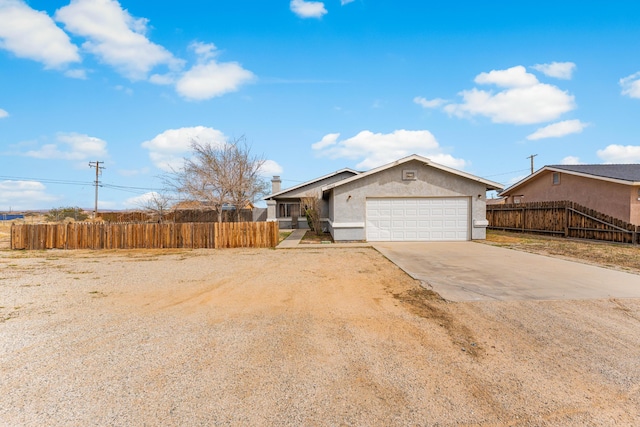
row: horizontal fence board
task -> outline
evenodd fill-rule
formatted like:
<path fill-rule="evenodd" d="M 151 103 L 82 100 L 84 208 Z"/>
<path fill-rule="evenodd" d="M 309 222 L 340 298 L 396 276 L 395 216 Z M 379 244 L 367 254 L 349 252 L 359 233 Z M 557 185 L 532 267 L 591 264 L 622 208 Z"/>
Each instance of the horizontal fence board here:
<path fill-rule="evenodd" d="M 640 226 L 635 225 L 593 210 L 569 201 L 556 201 L 552 202 L 540 202 L 498 205 L 487 205 L 487 219 L 489 223 L 489 228 L 502 230 L 561 235 L 565 237 L 635 244 L 640 243 Z"/>
<path fill-rule="evenodd" d="M 202 249 L 247 247 L 264 248 L 275 247 L 278 243 L 279 226 L 277 222 L 231 222 L 229 223 L 79 223 L 57 224 L 13 224 L 11 228 L 11 249 L 26 250 L 65 249 L 151 249 L 174 248 Z"/>
<path fill-rule="evenodd" d="M 98 215 L 103 221 L 113 223 L 117 222 L 134 223 L 166 222 L 185 223 L 218 222 L 219 219 L 217 210 L 193 209 L 178 209 L 165 211 L 161 216 L 157 212 L 137 211 L 115 212 L 103 212 Z M 222 222 L 234 222 L 237 220 L 241 222 L 249 222 L 253 221 L 253 213 L 251 209 L 241 209 L 238 219 L 235 210 L 223 210 L 221 216 Z"/>

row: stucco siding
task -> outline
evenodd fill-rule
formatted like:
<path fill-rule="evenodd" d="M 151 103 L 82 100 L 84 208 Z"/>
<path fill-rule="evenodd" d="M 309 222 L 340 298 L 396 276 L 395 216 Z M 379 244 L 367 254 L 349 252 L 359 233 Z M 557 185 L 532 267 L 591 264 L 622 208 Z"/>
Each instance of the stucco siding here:
<path fill-rule="evenodd" d="M 629 222 L 630 222 L 636 225 L 640 225 L 640 186 L 631 186 L 630 205 L 630 218 Z"/>
<path fill-rule="evenodd" d="M 365 224 L 366 220 L 366 199 L 371 198 L 400 197 L 404 198 L 417 197 L 468 197 L 470 201 L 471 216 L 469 226 L 471 231 L 470 235 L 472 239 L 484 239 L 486 235 L 486 229 L 482 227 L 473 227 L 473 220 L 486 220 L 485 198 L 486 190 L 485 185 L 463 177 L 430 167 L 421 162 L 414 161 L 405 163 L 339 186 L 333 189 L 333 213 L 331 217 L 333 223 L 332 228 L 335 240 L 366 240 Z M 403 180 L 403 170 L 411 170 L 416 172 L 416 180 Z"/>
<path fill-rule="evenodd" d="M 346 171 L 321 180 L 288 191 L 285 189 L 280 195 L 267 200 L 268 210 L 267 220 L 274 220 L 279 219 L 281 228 L 291 228 L 291 221 L 286 221 L 287 217 L 283 217 L 279 211 L 278 207 L 278 203 L 298 203 L 302 197 L 308 196 L 321 198 L 319 205 L 321 218 L 327 218 L 329 215 L 329 206 L 327 200 L 322 199 L 322 194 L 321 187 L 352 177 L 353 173 Z M 298 222 L 301 228 L 306 228 L 306 219 L 302 211 L 303 207 L 301 207 L 301 215 Z"/>
<path fill-rule="evenodd" d="M 516 189 L 509 197 L 508 202 L 513 202 L 515 196 L 523 196 L 520 202 L 539 202 L 569 200 L 589 208 L 628 222 L 637 223 L 633 221 L 630 214 L 632 205 L 629 194 L 630 186 L 606 181 L 578 176 L 560 172 L 560 184 L 553 184 L 553 171 L 547 171 L 536 178 Z M 635 205 L 634 210 L 640 209 Z"/>

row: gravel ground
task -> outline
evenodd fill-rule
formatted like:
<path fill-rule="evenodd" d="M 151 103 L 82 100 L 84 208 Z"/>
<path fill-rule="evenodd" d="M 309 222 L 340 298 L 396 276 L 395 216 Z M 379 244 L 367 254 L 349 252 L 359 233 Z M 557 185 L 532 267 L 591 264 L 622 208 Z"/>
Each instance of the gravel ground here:
<path fill-rule="evenodd" d="M 215 425 L 448 425 L 533 426 L 636 425 L 640 415 L 640 300 L 448 303 L 422 288 L 374 250 L 325 248 L 288 251 L 269 250 L 69 252 L 0 252 L 0 425 L 15 426 L 157 425 L 180 426 Z"/>

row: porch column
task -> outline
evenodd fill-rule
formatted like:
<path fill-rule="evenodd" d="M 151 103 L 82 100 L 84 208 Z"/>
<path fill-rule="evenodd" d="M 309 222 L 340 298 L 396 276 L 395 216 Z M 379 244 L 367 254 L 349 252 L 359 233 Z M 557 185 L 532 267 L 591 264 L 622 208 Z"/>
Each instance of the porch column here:
<path fill-rule="evenodd" d="M 277 203 L 275 200 L 268 200 L 266 201 L 267 207 L 267 221 L 277 221 L 276 211 L 276 207 Z"/>

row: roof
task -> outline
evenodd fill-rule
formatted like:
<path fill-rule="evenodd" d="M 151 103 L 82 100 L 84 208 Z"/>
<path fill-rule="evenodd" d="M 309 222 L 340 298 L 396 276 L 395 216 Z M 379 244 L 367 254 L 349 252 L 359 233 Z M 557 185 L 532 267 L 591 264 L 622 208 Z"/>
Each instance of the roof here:
<path fill-rule="evenodd" d="M 506 195 L 512 192 L 526 183 L 534 179 L 541 174 L 548 171 L 566 173 L 573 175 L 596 179 L 627 185 L 640 185 L 640 164 L 592 164 L 590 165 L 549 165 L 544 167 L 501 192 L 500 195 Z"/>
<path fill-rule="evenodd" d="M 593 164 L 589 165 L 551 165 L 548 167 L 552 168 L 561 169 L 565 171 L 585 174 L 633 182 L 640 182 L 640 164 Z"/>
<path fill-rule="evenodd" d="M 433 162 L 429 159 L 415 154 L 379 167 L 338 182 L 326 186 L 322 188 L 323 192 L 327 191 L 354 181 L 383 171 L 402 164 L 412 161 L 418 161 L 437 169 L 474 181 L 481 183 L 486 185 L 487 190 L 501 190 L 504 188 L 501 184 L 452 168 Z"/>
<path fill-rule="evenodd" d="M 343 173 L 351 173 L 357 175 L 362 173 L 349 168 L 344 168 L 339 170 L 312 180 L 304 182 L 293 187 L 288 188 L 264 197 L 263 200 L 271 199 L 289 192 L 294 191 L 305 186 L 310 185 Z"/>

